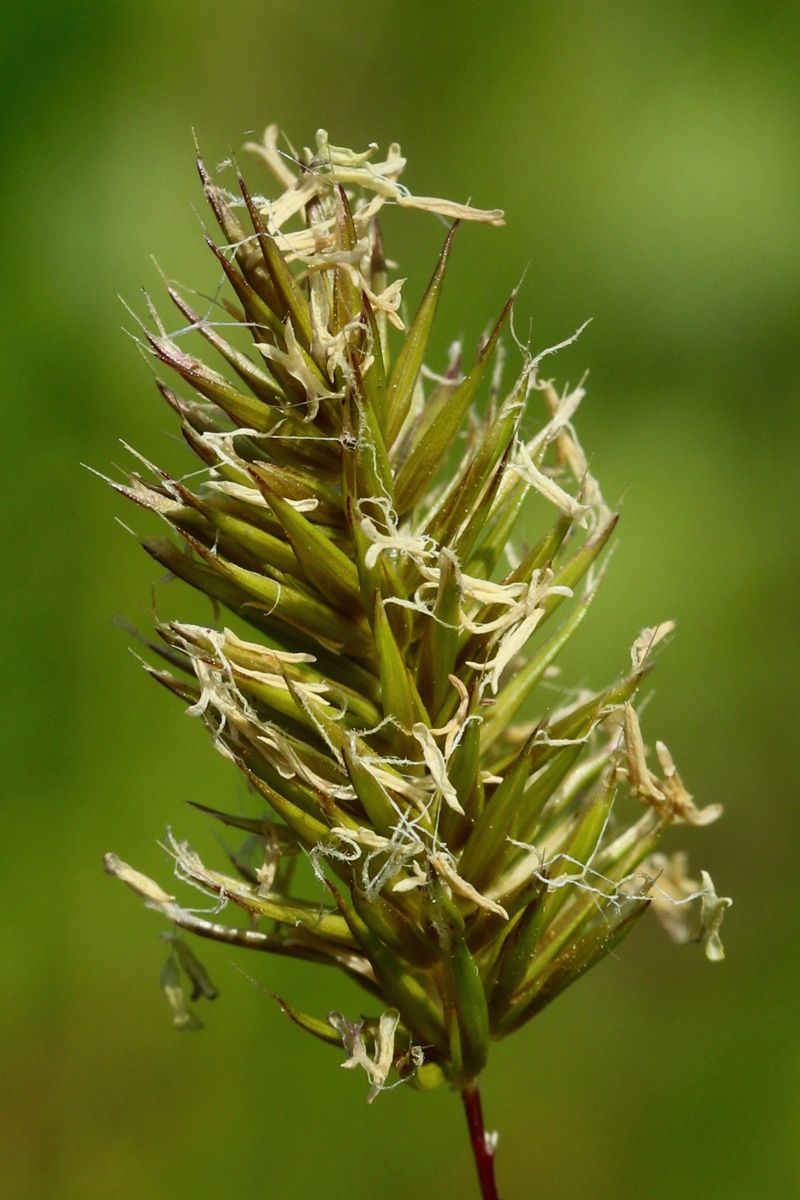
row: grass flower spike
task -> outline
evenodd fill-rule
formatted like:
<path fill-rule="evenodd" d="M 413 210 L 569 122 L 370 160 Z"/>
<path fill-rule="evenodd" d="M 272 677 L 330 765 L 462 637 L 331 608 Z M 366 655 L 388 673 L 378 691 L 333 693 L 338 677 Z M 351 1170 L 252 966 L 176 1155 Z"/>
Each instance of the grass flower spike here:
<path fill-rule="evenodd" d="M 180 1029 L 198 1025 L 192 1001 L 217 994 L 182 932 L 343 970 L 364 990 L 364 1013 L 303 1013 L 281 999 L 285 1014 L 367 1077 L 369 1101 L 401 1080 L 423 1089 L 447 1082 L 464 1098 L 484 1197 L 495 1196 L 492 1141 L 483 1128 L 477 1084 L 493 1041 L 516 1031 L 621 941 L 651 905 L 675 940 L 701 939 L 711 960 L 723 957 L 718 928 L 725 908 L 706 872 L 694 882 L 683 855 L 665 856 L 658 844 L 671 824 L 704 825 L 719 815 L 719 805 L 697 809 L 663 743 L 648 755 L 634 704 L 655 647 L 673 628 L 669 622 L 642 631 L 619 678 L 592 694 L 552 688 L 556 657 L 588 612 L 601 578 L 601 559 L 615 525 L 574 430 L 582 387 L 558 392 L 526 349 L 511 386 L 502 387 L 502 338 L 510 339 L 513 295 L 472 358 L 456 345 L 441 372 L 426 364 L 430 334 L 460 221 L 502 225 L 502 213 L 411 194 L 398 180 L 406 163 L 395 144 L 385 158 L 334 147 L 320 130 L 315 151 L 285 154 L 272 127 L 253 150 L 277 179 L 280 192 L 274 199 L 250 190 L 232 164 L 212 174 L 198 161 L 204 193 L 222 233 L 221 245 L 207 239 L 221 276 L 220 296 L 199 311 L 176 287 L 167 289 L 178 316 L 167 326 L 154 310 L 141 338 L 156 365 L 184 386 L 157 383 L 198 463 L 181 479 L 145 461 L 117 490 L 166 521 L 172 535 L 141 542 L 158 564 L 231 614 L 208 627 L 158 618 L 149 673 L 206 724 L 215 747 L 243 772 L 255 796 L 251 815 L 202 810 L 248 838 L 223 871 L 204 864 L 185 841 L 167 840 L 177 878 L 215 897 L 216 907 L 205 916 L 111 854 L 105 865 L 169 921 L 169 956 L 161 981 Z M 406 319 L 399 279 L 391 278 L 377 217 L 384 204 L 436 213 L 450 228 L 417 313 Z M 213 367 L 195 351 L 204 343 L 213 353 Z"/>

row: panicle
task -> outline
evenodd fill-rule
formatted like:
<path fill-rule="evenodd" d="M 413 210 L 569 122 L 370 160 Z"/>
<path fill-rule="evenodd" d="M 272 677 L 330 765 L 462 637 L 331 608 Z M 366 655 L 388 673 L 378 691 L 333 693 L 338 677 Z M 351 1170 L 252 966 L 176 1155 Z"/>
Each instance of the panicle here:
<path fill-rule="evenodd" d="M 289 1018 L 367 1072 L 371 1100 L 394 1075 L 428 1088 L 445 1079 L 464 1088 L 484 1069 L 490 1042 L 518 1028 L 621 941 L 651 904 L 678 941 L 696 935 L 712 960 L 722 956 L 718 927 L 725 907 L 705 872 L 699 884 L 656 848 L 671 823 L 705 824 L 720 814 L 718 804 L 698 811 L 661 742 L 653 770 L 633 703 L 656 644 L 672 629 L 671 622 L 642 631 L 619 678 L 594 693 L 553 689 L 556 657 L 589 610 L 602 576 L 602 557 L 617 521 L 593 477 L 573 426 L 583 387 L 557 391 L 528 350 L 508 391 L 502 389 L 499 346 L 510 325 L 514 294 L 471 359 L 457 347 L 440 375 L 424 364 L 459 221 L 502 224 L 502 212 L 413 195 L 398 181 L 406 162 L 395 144 L 384 159 L 332 146 L 320 130 L 315 151 L 283 152 L 274 126 L 253 149 L 277 180 L 278 196 L 252 191 L 235 168 L 197 170 L 222 238 L 207 245 L 229 296 L 198 310 L 173 286 L 174 323 L 153 319 L 141 336 L 151 357 L 183 385 L 156 382 L 197 462 L 181 479 L 144 460 L 116 489 L 167 524 L 170 535 L 141 540 L 154 560 L 230 614 L 209 627 L 156 617 L 148 672 L 206 725 L 215 747 L 241 770 L 256 797 L 251 816 L 195 806 L 247 839 L 223 873 L 204 865 L 188 844 L 167 836 L 176 877 L 215 898 L 214 912 L 202 916 L 112 854 L 105 865 L 171 923 L 170 952 L 161 980 L 178 1028 L 198 1027 L 187 999 L 214 998 L 216 990 L 176 930 L 338 968 L 364 988 L 372 1015 L 316 1017 L 280 1002 Z M 454 221 L 416 313 L 404 314 L 401 279 L 391 279 L 377 216 L 386 203 Z"/>

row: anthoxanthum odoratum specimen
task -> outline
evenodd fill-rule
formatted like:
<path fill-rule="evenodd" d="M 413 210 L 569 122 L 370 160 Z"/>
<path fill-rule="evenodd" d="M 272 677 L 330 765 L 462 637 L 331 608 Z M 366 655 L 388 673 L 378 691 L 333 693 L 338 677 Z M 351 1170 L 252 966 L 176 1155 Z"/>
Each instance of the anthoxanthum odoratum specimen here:
<path fill-rule="evenodd" d="M 492 1041 L 513 1033 L 622 940 L 651 905 L 678 941 L 698 937 L 712 960 L 723 956 L 718 931 L 725 906 L 707 874 L 691 880 L 684 857 L 658 851 L 671 824 L 707 824 L 720 807 L 696 808 L 663 743 L 647 754 L 634 704 L 654 647 L 672 628 L 670 621 L 641 631 L 617 679 L 593 693 L 557 684 L 556 658 L 593 603 L 615 519 L 590 471 L 573 425 L 583 388 L 558 391 L 512 334 L 513 296 L 472 355 L 455 345 L 443 367 L 429 359 L 429 338 L 460 221 L 502 225 L 502 213 L 414 195 L 398 182 L 405 163 L 396 144 L 385 158 L 334 147 L 320 130 L 315 151 L 283 152 L 271 128 L 255 151 L 280 183 L 277 197 L 252 191 L 231 164 L 213 174 L 199 161 L 200 180 L 222 238 L 207 243 L 219 269 L 219 293 L 200 302 L 169 286 L 173 318 L 162 322 L 152 305 L 142 339 L 195 462 L 180 479 L 147 462 L 117 490 L 165 520 L 171 535 L 142 541 L 159 566 L 209 597 L 210 626 L 157 618 L 152 675 L 204 721 L 216 747 L 245 775 L 254 796 L 249 814 L 204 811 L 249 837 L 224 870 L 205 865 L 185 841 L 167 839 L 177 877 L 217 898 L 219 914 L 202 915 L 111 854 L 105 864 L 169 921 L 169 956 L 161 980 L 181 1028 L 199 1024 L 188 1001 L 216 993 L 181 932 L 336 967 L 364 988 L 364 1013 L 301 1013 L 282 1000 L 288 1017 L 367 1072 L 370 1098 L 401 1080 L 425 1088 L 447 1080 L 465 1099 L 485 1197 L 493 1195 L 493 1142 L 484 1135 L 476 1086 Z M 385 204 L 437 214 L 448 228 L 441 253 L 417 311 L 407 317 L 384 248 L 377 215 Z M 510 384 L 503 383 L 504 342 L 521 358 Z"/>

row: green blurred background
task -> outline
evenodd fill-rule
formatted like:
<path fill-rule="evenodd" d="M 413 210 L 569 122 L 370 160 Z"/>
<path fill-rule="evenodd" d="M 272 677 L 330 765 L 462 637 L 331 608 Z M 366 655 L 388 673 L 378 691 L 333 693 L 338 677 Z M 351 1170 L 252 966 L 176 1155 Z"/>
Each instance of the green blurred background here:
<path fill-rule="evenodd" d="M 597 3 L 309 2 L 103 0 L 57 3 L 5 0 L 0 54 L 3 244 L 4 576 L 2 730 L 5 742 L 0 951 L 0 1194 L 18 1200 L 160 1200 L 200 1196 L 353 1199 L 476 1195 L 460 1111 L 454 1096 L 398 1090 L 366 1108 L 364 1080 L 289 1024 L 265 992 L 276 990 L 317 1014 L 359 1002 L 332 974 L 240 954 L 258 989 L 213 945 L 203 955 L 222 992 L 199 1035 L 174 1034 L 158 984 L 161 922 L 101 870 L 107 849 L 166 881 L 169 871 L 157 843 L 167 824 L 207 851 L 215 836 L 183 802 L 237 803 L 242 785 L 171 698 L 145 680 L 112 617 L 146 622 L 155 568 L 114 517 L 143 529 L 140 518 L 78 464 L 105 470 L 125 459 L 119 436 L 166 464 L 188 463 L 125 326 L 118 292 L 141 310 L 138 287 L 161 287 L 151 254 L 168 275 L 209 290 L 217 277 L 201 238 L 192 128 L 212 164 L 274 120 L 302 145 L 324 124 L 338 145 L 402 142 L 412 190 L 506 209 L 506 229 L 464 228 L 456 245 L 437 335 L 440 360 L 455 335 L 473 344 L 527 267 L 515 328 L 543 348 L 595 318 L 577 345 L 548 364 L 561 383 L 592 369 L 578 427 L 608 497 L 626 496 L 616 553 L 601 596 L 570 660 L 570 680 L 598 685 L 627 662 L 628 644 L 644 625 L 674 616 L 679 631 L 660 660 L 644 732 L 668 743 L 698 803 L 725 802 L 723 823 L 675 838 L 736 902 L 725 921 L 726 963 L 707 965 L 697 947 L 674 948 L 652 922 L 522 1033 L 496 1048 L 484 1085 L 489 1124 L 501 1129 L 499 1176 L 503 1198 L 800 1197 L 800 1048 L 797 934 L 797 454 L 800 287 L 800 11 L 795 3 L 601 0 Z M 434 218 L 414 213 L 389 219 L 390 249 L 408 276 L 407 301 L 419 298 L 443 234 Z M 195 613 L 177 586 L 160 591 L 162 610 Z"/>

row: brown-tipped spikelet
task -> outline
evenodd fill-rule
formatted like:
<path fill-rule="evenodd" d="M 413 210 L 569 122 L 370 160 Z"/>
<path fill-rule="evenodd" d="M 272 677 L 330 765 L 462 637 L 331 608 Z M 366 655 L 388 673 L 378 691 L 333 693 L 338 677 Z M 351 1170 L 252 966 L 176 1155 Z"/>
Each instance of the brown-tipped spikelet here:
<path fill-rule="evenodd" d="M 250 835 L 230 874 L 206 866 L 185 842 L 170 841 L 177 877 L 217 896 L 231 922 L 208 921 L 111 854 L 105 865 L 171 922 L 170 951 L 162 982 L 180 1028 L 197 1024 L 187 999 L 216 993 L 177 930 L 340 968 L 364 988 L 368 1016 L 306 1015 L 283 1003 L 290 1018 L 367 1072 L 370 1099 L 399 1077 L 427 1088 L 447 1079 L 469 1097 L 493 1041 L 515 1031 L 620 942 L 651 904 L 678 941 L 696 934 L 712 959 L 723 955 L 717 929 L 725 906 L 707 876 L 691 881 L 683 858 L 655 852 L 670 824 L 705 824 L 719 814 L 718 805 L 697 810 L 662 743 L 648 759 L 633 702 L 654 647 L 672 628 L 670 621 L 642 631 L 619 678 L 595 693 L 541 688 L 559 652 L 588 611 L 601 576 L 600 561 L 616 521 L 591 473 L 572 424 L 584 390 L 557 391 L 528 352 L 509 390 L 501 390 L 498 345 L 509 333 L 513 296 L 471 361 L 457 347 L 440 375 L 423 363 L 459 221 L 502 224 L 502 213 L 412 195 L 397 181 L 405 164 L 396 144 L 385 159 L 332 146 L 320 130 L 315 152 L 281 153 L 273 127 L 254 150 L 281 184 L 277 199 L 252 192 L 237 174 L 227 188 L 198 161 L 204 193 L 223 234 L 220 246 L 209 240 L 227 295 L 201 313 L 171 287 L 178 332 L 170 333 L 153 312 L 147 343 L 154 360 L 183 381 L 182 395 L 158 381 L 201 468 L 177 480 L 148 463 L 117 490 L 163 518 L 177 537 L 142 541 L 157 562 L 232 614 L 212 627 L 160 620 L 152 675 L 203 720 L 216 747 L 244 773 L 254 793 L 252 816 L 210 815 Z M 417 313 L 404 324 L 400 280 L 390 281 L 377 216 L 383 204 L 427 210 L 453 223 Z M 201 334 L 215 355 L 213 368 L 183 347 L 187 332 Z"/>

